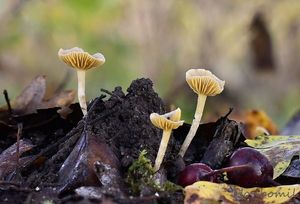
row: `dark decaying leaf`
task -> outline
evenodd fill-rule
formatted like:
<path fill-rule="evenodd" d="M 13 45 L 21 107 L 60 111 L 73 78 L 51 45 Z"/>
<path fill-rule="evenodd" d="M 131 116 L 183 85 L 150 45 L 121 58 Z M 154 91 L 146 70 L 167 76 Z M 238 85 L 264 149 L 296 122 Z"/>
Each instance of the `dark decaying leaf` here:
<path fill-rule="evenodd" d="M 65 161 L 59 171 L 59 183 L 62 184 L 60 191 L 62 192 L 71 190 L 81 186 L 97 186 L 101 185 L 96 175 L 94 168 L 95 162 L 99 161 L 110 166 L 115 169 L 119 169 L 119 162 L 117 158 L 105 142 L 105 141 L 101 136 L 97 135 L 97 136 L 90 130 L 84 128 L 81 134 L 81 136 L 76 145 L 69 156 Z"/>
<path fill-rule="evenodd" d="M 282 175 L 284 176 L 296 178 L 300 179 L 300 160 L 299 158 L 294 160 L 290 163 L 290 165 L 289 166 Z"/>
<path fill-rule="evenodd" d="M 285 185 L 288 184 L 296 184 L 294 183 L 300 184 L 300 163 L 299 156 L 295 156 L 288 167 L 276 180 L 278 182 Z"/>
<path fill-rule="evenodd" d="M 201 162 L 208 164 L 211 168 L 216 169 L 221 167 L 228 157 L 233 153 L 235 149 L 241 146 L 241 142 L 245 139 L 243 135 L 243 130 L 241 124 L 233 120 L 229 120 L 227 117 L 228 113 L 225 117 L 221 117 L 216 123 L 217 123 L 217 127 L 213 137 L 204 154 L 202 160 L 201 158 Z"/>
<path fill-rule="evenodd" d="M 82 112 L 78 104 L 73 104 L 69 106 L 72 111 L 64 120 L 57 112 L 58 108 L 40 109 L 35 113 L 25 115 L 21 116 L 16 116 L 6 117 L 6 124 L 0 122 L 0 153 L 6 149 L 11 145 L 15 143 L 16 139 L 17 123 L 23 124 L 23 133 L 22 138 L 27 138 L 31 140 L 34 145 L 36 145 L 34 154 L 39 152 L 42 149 L 50 144 L 54 143 L 57 139 L 65 136 L 78 122 L 82 117 Z"/>
<path fill-rule="evenodd" d="M 17 143 L 14 144 L 0 154 L 0 180 L 5 180 L 7 176 L 13 173 L 16 169 L 18 164 L 17 151 Z M 21 141 L 20 139 L 19 153 L 21 154 L 32 149 L 34 147 L 30 141 L 28 140 L 22 139 Z M 19 163 L 21 167 L 27 160 L 26 157 L 25 159 L 21 159 L 20 158 Z"/>
<path fill-rule="evenodd" d="M 196 161 L 200 161 L 208 145 L 212 140 L 214 133 L 216 129 L 217 125 L 215 122 L 211 123 L 200 124 L 198 128 L 196 134 L 191 143 L 184 157 L 184 161 L 188 164 L 193 162 Z M 175 139 L 175 141 L 179 143 L 181 145 L 183 142 L 185 138 L 188 133 L 191 126 L 190 124 L 185 123 L 177 129 L 174 130 L 172 135 Z"/>

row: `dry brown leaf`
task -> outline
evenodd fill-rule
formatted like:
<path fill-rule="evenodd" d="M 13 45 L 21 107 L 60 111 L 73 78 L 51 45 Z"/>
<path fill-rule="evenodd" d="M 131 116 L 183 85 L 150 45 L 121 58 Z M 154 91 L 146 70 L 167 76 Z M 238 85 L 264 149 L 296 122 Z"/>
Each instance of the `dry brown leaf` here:
<path fill-rule="evenodd" d="M 12 109 L 13 109 L 15 113 L 19 115 L 23 115 L 31 113 L 33 113 L 36 111 L 37 107 L 39 107 L 44 97 L 46 90 L 46 77 L 44 76 L 38 76 L 32 80 L 30 84 L 26 87 L 16 99 L 11 102 Z"/>
<path fill-rule="evenodd" d="M 44 109 L 56 107 L 66 107 L 73 103 L 73 100 L 74 102 L 76 92 L 73 90 L 64 90 L 66 91 L 62 91 L 54 95 L 49 99 L 45 100 L 43 100 L 41 104 L 38 108 L 40 109 Z"/>
<path fill-rule="evenodd" d="M 46 100 L 44 99 L 46 91 L 46 76 L 36 76 L 31 82 L 15 99 L 11 101 L 11 106 L 14 114 L 19 115 L 24 115 L 32 113 L 35 113 L 37 109 L 45 109 L 57 107 L 62 107 L 60 108 L 65 109 L 71 104 L 72 104 L 75 98 L 75 90 L 70 90 L 62 91 L 52 96 Z M 7 117 L 7 108 L 8 107 L 4 106 L 0 108 L 0 116 L 3 115 L 1 118 Z M 67 115 L 69 113 L 66 111 L 63 112 Z"/>

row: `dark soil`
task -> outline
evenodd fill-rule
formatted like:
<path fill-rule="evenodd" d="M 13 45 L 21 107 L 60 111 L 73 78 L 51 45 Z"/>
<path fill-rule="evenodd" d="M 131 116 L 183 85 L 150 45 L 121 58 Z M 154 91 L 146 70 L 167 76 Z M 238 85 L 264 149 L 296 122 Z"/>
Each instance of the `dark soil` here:
<path fill-rule="evenodd" d="M 152 125 L 149 119 L 149 115 L 154 112 L 159 113 L 164 113 L 165 111 L 164 105 L 162 101 L 154 91 L 152 87 L 152 82 L 147 79 L 134 80 L 127 90 L 128 93 L 125 95 L 120 87 L 117 87 L 112 93 L 111 97 L 106 101 L 96 99 L 91 106 L 95 107 L 89 112 L 89 116 L 87 123 L 93 124 L 93 131 L 98 135 L 102 135 L 121 161 L 122 167 L 126 168 L 135 160 L 136 160 L 140 152 L 144 149 L 146 149 L 148 153 L 148 157 L 154 162 L 161 138 L 161 131 Z"/>

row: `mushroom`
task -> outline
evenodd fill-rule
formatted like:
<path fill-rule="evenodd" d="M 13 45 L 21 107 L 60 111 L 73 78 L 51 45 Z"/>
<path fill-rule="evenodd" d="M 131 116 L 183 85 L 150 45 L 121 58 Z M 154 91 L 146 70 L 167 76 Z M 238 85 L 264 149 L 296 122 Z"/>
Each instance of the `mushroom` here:
<path fill-rule="evenodd" d="M 163 115 L 160 115 L 156 113 L 151 113 L 150 115 L 150 119 L 153 125 L 163 130 L 162 140 L 161 141 L 157 155 L 155 162 L 154 169 L 155 171 L 159 170 L 161 164 L 166 151 L 169 140 L 172 130 L 172 129 L 176 129 L 183 124 L 184 121 L 180 120 L 181 115 L 181 111 L 179 107 L 175 110 L 170 112 Z"/>
<path fill-rule="evenodd" d="M 186 72 L 186 80 L 188 84 L 193 91 L 198 94 L 198 98 L 196 110 L 194 116 L 190 130 L 183 143 L 180 150 L 179 155 L 183 157 L 190 144 L 192 140 L 195 135 L 200 123 L 202 116 L 205 103 L 207 96 L 214 96 L 221 93 L 223 91 L 225 82 L 216 77 L 216 76 L 209 71 L 204 69 L 191 69 Z"/>
<path fill-rule="evenodd" d="M 64 50 L 63 48 L 59 49 L 58 54 L 59 58 L 62 60 L 68 65 L 76 69 L 77 70 L 78 82 L 78 100 L 84 116 L 87 114 L 87 107 L 85 95 L 85 73 L 88 69 L 99 66 L 103 64 L 104 64 L 105 60 L 104 56 L 100 53 L 98 53 L 91 55 L 87 52 L 86 53 L 83 49 L 76 47 L 73 48 Z"/>

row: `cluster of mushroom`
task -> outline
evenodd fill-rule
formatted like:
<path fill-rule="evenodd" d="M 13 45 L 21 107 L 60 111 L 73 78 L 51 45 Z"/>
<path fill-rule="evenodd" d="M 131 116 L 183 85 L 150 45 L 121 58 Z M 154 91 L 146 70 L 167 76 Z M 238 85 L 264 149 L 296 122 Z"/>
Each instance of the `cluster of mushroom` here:
<path fill-rule="evenodd" d="M 198 98 L 196 110 L 194 116 L 190 130 L 183 143 L 179 152 L 179 154 L 182 158 L 184 156 L 191 142 L 195 135 L 200 123 L 202 117 L 203 111 L 207 96 L 214 96 L 221 93 L 223 91 L 225 82 L 221 80 L 209 71 L 204 69 L 191 69 L 186 72 L 186 80 L 188 84 L 193 91 L 198 94 Z M 174 111 L 161 115 L 154 113 L 150 114 L 150 119 L 153 125 L 163 130 L 163 134 L 158 153 L 155 162 L 154 168 L 156 171 L 159 170 L 161 164 L 168 144 L 169 138 L 171 134 L 171 130 L 177 128 L 182 125 L 184 121 L 180 121 L 181 112 L 179 108 Z"/>
<path fill-rule="evenodd" d="M 184 156 L 191 142 L 195 135 L 200 123 L 205 103 L 207 96 L 214 96 L 221 93 L 223 90 L 225 82 L 221 80 L 209 71 L 204 69 L 191 69 L 186 72 L 186 80 L 191 89 L 198 94 L 198 98 L 197 105 L 193 121 L 191 127 L 179 152 L 180 157 Z M 102 65 L 105 61 L 104 56 L 100 53 L 98 53 L 91 55 L 80 48 L 76 47 L 69 49 L 59 49 L 58 54 L 59 58 L 63 60 L 68 65 L 76 69 L 78 78 L 78 100 L 84 116 L 87 116 L 87 105 L 85 95 L 85 74 L 86 70 Z M 168 143 L 172 130 L 177 128 L 182 125 L 184 121 L 180 120 L 181 116 L 181 110 L 178 108 L 171 112 L 161 115 L 154 113 L 150 114 L 150 119 L 153 125 L 163 130 L 162 138 L 157 156 L 155 161 L 154 168 L 157 172 L 159 169 L 166 151 Z"/>

